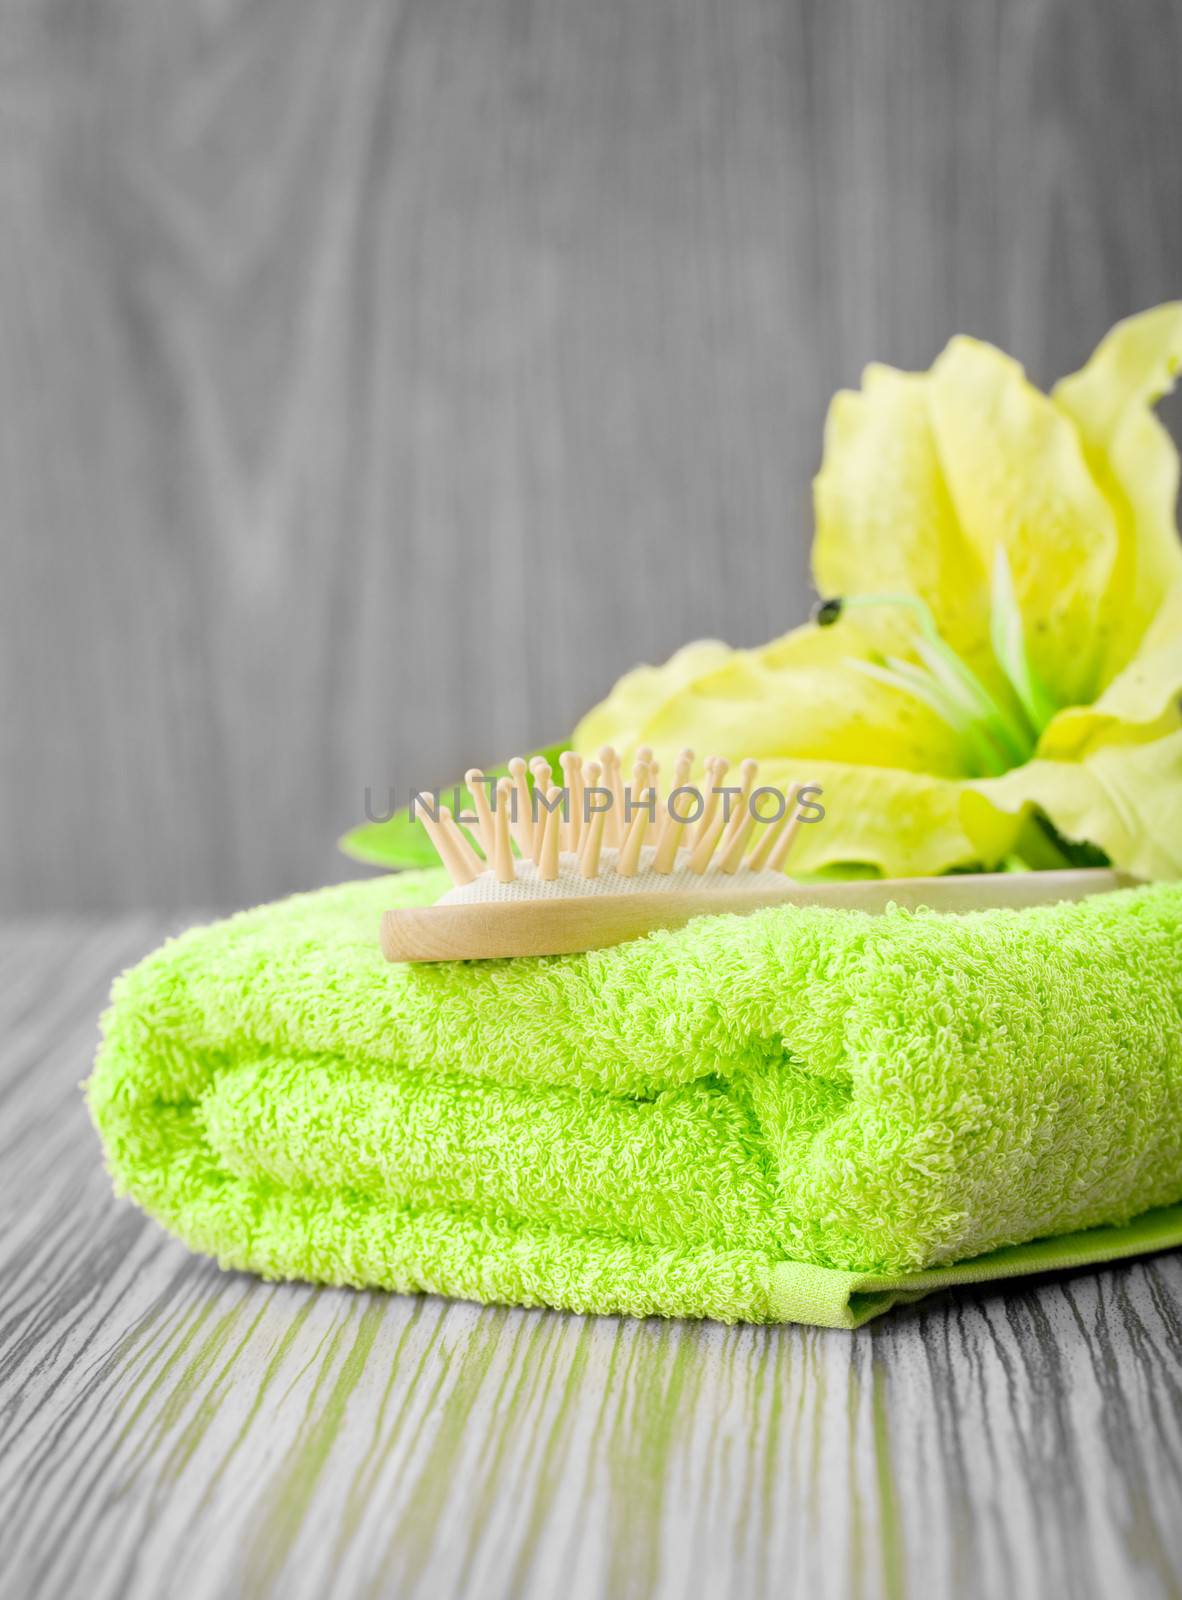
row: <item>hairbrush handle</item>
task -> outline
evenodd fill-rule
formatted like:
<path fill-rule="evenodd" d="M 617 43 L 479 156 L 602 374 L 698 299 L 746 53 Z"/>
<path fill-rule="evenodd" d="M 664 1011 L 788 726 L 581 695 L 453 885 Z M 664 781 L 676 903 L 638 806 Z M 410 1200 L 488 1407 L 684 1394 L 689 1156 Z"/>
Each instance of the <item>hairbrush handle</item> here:
<path fill-rule="evenodd" d="M 566 954 L 615 945 L 658 929 L 676 928 L 701 915 L 748 914 L 780 903 L 879 913 L 892 904 L 955 914 L 996 907 L 1023 908 L 1071 900 L 1136 885 L 1140 880 L 1127 873 L 1103 868 L 1042 872 L 962 875 L 901 879 L 871 879 L 804 884 L 785 879 L 782 889 L 714 883 L 700 891 L 642 891 L 531 900 L 488 901 L 387 910 L 381 920 L 381 949 L 390 962 L 423 962 Z"/>

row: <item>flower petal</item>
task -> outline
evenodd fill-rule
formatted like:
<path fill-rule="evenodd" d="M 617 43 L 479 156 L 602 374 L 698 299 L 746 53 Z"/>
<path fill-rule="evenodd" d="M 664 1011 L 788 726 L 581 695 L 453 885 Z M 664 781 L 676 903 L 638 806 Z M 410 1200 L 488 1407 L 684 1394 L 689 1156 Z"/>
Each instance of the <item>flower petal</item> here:
<path fill-rule="evenodd" d="M 1060 381 L 1053 392 L 1053 401 L 1074 423 L 1082 440 L 1091 472 L 1112 507 L 1119 533 L 1120 549 L 1111 584 L 1115 612 L 1103 679 L 1105 684 L 1131 660 L 1143 632 L 1167 593 L 1182 581 L 1182 549 L 1174 522 L 1179 478 L 1178 453 L 1170 436 L 1150 408 L 1170 389 L 1182 365 L 1182 302 L 1173 302 L 1125 319 L 1109 332 L 1081 371 Z"/>
<path fill-rule="evenodd" d="M 804 762 L 846 761 L 954 776 L 966 771 L 965 754 L 953 730 L 930 709 L 910 695 L 866 678 L 849 660 L 866 652 L 866 640 L 859 628 L 844 623 L 830 630 L 806 626 L 760 650 L 717 653 L 720 647 L 693 647 L 698 672 L 691 671 L 684 650 L 660 668 L 645 667 L 627 675 L 575 731 L 573 747 L 587 755 L 609 742 L 628 758 L 641 743 L 649 745 L 668 772 L 680 750 L 688 744 L 698 755 L 721 754 L 729 760 L 783 758 Z"/>
<path fill-rule="evenodd" d="M 980 565 L 991 570 L 999 544 L 1006 552 L 1025 629 L 1031 667 L 1059 706 L 1090 700 L 1099 685 L 1103 664 L 1108 595 L 1119 548 L 1115 514 L 1091 475 L 1077 430 L 1063 412 L 1028 383 L 1019 364 L 987 344 L 961 337 L 953 340 L 931 369 L 930 409 L 933 430 L 956 518 Z"/>
<path fill-rule="evenodd" d="M 1182 793 L 1182 730 L 1159 738 L 1133 744 L 1118 742 L 1097 745 L 1079 762 L 1064 762 L 1039 759 L 999 777 L 966 784 L 961 807 L 961 821 L 987 865 L 994 865 L 1011 852 L 1033 807 L 1041 809 L 1065 838 L 1100 846 L 1115 865 L 1150 879 L 1182 877 L 1182 828 L 1179 817 L 1179 797 Z"/>
<path fill-rule="evenodd" d="M 800 828 L 787 869 L 795 877 L 837 870 L 889 877 L 926 876 L 974 865 L 981 859 L 960 818 L 960 803 L 963 786 L 961 781 L 873 766 L 826 762 L 798 763 L 771 763 L 761 769 L 759 781 L 786 789 L 805 780 L 820 784 L 825 819 Z"/>
<path fill-rule="evenodd" d="M 964 536 L 947 486 L 929 415 L 929 375 L 904 373 L 873 364 L 864 373 L 861 392 L 840 391 L 831 403 L 826 423 L 823 462 L 814 484 L 816 528 L 812 568 L 821 595 L 904 591 L 918 594 L 930 607 L 947 642 L 982 675 L 995 681 L 996 673 L 989 645 L 988 575 L 977 550 Z M 887 608 L 860 616 L 881 650 L 906 650 L 915 627 L 904 613 Z"/>
<path fill-rule="evenodd" d="M 1059 760 L 1078 758 L 1099 741 L 1138 742 L 1157 737 L 1182 726 L 1182 581 L 1159 610 L 1146 632 L 1138 652 L 1092 706 L 1071 707 L 1059 713 L 1046 729 L 1039 745 L 1039 755 Z"/>

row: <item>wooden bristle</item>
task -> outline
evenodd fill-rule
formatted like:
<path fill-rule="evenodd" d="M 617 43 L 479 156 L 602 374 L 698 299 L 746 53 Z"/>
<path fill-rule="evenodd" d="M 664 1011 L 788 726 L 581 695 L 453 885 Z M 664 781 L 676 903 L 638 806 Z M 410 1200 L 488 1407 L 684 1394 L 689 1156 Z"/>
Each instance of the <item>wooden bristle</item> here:
<path fill-rule="evenodd" d="M 585 879 L 592 880 L 597 878 L 599 873 L 599 864 L 607 813 L 601 810 L 593 814 L 587 828 L 580 859 L 580 874 Z"/>
<path fill-rule="evenodd" d="M 659 802 L 658 815 L 655 836 L 657 852 L 653 862 L 653 870 L 664 873 L 672 869 L 678 848 L 689 839 L 684 823 L 678 822 L 669 810 L 669 798 L 680 788 L 688 784 L 693 762 L 693 751 L 685 748 L 679 754 L 665 795 Z"/>
<path fill-rule="evenodd" d="M 738 809 L 745 811 L 758 774 L 759 762 L 753 759 L 747 759 L 742 762 L 739 769 L 740 781 L 742 793 L 737 805 Z"/>
<path fill-rule="evenodd" d="M 732 874 L 738 867 L 754 826 L 754 821 L 750 815 L 748 804 L 759 764 L 753 760 L 745 760 L 739 768 L 740 794 L 736 797 L 728 797 L 735 802 L 723 831 L 720 842 L 718 863 L 720 870 Z"/>
<path fill-rule="evenodd" d="M 417 797 L 416 816 L 422 823 L 435 850 L 455 885 L 462 886 L 475 880 L 483 866 L 446 806 L 439 805 L 437 817 L 432 816 L 429 808 L 431 796 L 421 795 Z"/>
<path fill-rule="evenodd" d="M 531 759 L 529 766 L 537 788 L 544 794 L 548 794 L 553 780 L 551 766 L 542 756 L 536 756 Z"/>
<path fill-rule="evenodd" d="M 523 858 L 534 855 L 534 829 L 526 763 L 521 757 L 514 757 L 508 764 L 508 769 L 514 788 L 515 812 L 511 819 L 511 828 L 520 853 Z"/>
<path fill-rule="evenodd" d="M 494 815 L 494 849 L 492 863 L 497 880 L 502 883 L 512 882 L 515 877 L 515 868 L 511 845 L 510 814 L 513 801 L 514 787 L 511 779 L 503 778 L 496 784 L 496 803 Z"/>
<path fill-rule="evenodd" d="M 635 876 L 649 821 L 647 801 L 654 794 L 650 788 L 633 797 L 637 807 L 631 819 L 625 841 L 617 860 L 617 871 L 620 876 L 627 877 Z"/>
<path fill-rule="evenodd" d="M 736 873 L 756 826 L 756 820 L 745 807 L 732 818 L 732 824 L 727 833 L 719 861 L 719 868 L 723 873 L 730 874 Z"/>
<path fill-rule="evenodd" d="M 725 814 L 720 807 L 716 807 L 715 814 L 710 821 L 709 827 L 704 834 L 700 832 L 695 839 L 689 863 L 690 870 L 698 874 L 703 873 L 707 867 L 726 826 Z"/>
<path fill-rule="evenodd" d="M 794 796 L 791 818 L 782 830 L 768 859 L 768 869 L 775 871 L 783 871 L 789 854 L 801 825 L 801 819 L 798 800 Z M 795 792 L 799 796 L 800 788 Z M 807 784 L 800 787 L 810 787 Z"/>
<path fill-rule="evenodd" d="M 622 777 L 619 759 L 613 747 L 605 746 L 599 752 L 602 769 L 602 784 L 612 792 L 613 800 L 607 815 L 605 829 L 606 841 L 611 848 L 621 848 L 623 841 L 623 823 L 622 818 L 624 798 Z"/>
<path fill-rule="evenodd" d="M 672 795 L 677 789 L 688 785 L 693 766 L 694 756 L 692 749 L 686 748 L 681 751 L 677 759 L 668 792 Z"/>
<path fill-rule="evenodd" d="M 474 809 L 477 819 L 477 834 L 481 849 L 486 861 L 492 862 L 495 839 L 495 831 L 489 802 L 488 783 L 480 769 L 472 768 L 465 775 L 465 782 L 472 795 Z"/>
<path fill-rule="evenodd" d="M 539 877 L 550 882 L 557 878 L 562 826 L 561 806 L 557 804 L 559 790 L 552 785 L 546 792 L 547 802 L 555 808 L 543 814 L 544 834 L 538 867 Z"/>
<path fill-rule="evenodd" d="M 714 756 L 708 758 L 705 764 L 704 787 L 704 809 L 696 828 L 694 839 L 695 850 L 706 838 L 713 828 L 715 819 L 722 797 L 718 788 L 730 765 L 724 758 Z"/>
<path fill-rule="evenodd" d="M 581 775 L 580 806 L 581 817 L 580 822 L 581 832 L 580 855 L 583 853 L 594 817 L 594 813 L 591 817 L 582 814 L 586 801 L 587 791 L 600 786 L 601 776 L 601 764 L 595 760 L 590 760 L 584 764 Z M 596 796 L 597 806 L 603 797 Z M 604 835 L 603 828 L 601 828 L 601 843 Z"/>
<path fill-rule="evenodd" d="M 674 867 L 678 851 L 682 844 L 688 842 L 689 832 L 687 825 L 668 812 L 663 819 L 651 870 L 662 875 L 669 873 Z"/>
<path fill-rule="evenodd" d="M 563 773 L 564 785 L 568 794 L 568 816 L 564 829 L 564 849 L 578 853 L 582 828 L 582 762 L 577 753 L 568 750 L 560 756 L 560 765 Z"/>
<path fill-rule="evenodd" d="M 790 824 L 794 810 L 793 804 L 786 799 L 783 811 L 779 818 L 759 821 L 759 834 L 755 847 L 750 854 L 747 861 L 747 867 L 753 871 L 764 870 L 773 849 L 784 828 Z"/>

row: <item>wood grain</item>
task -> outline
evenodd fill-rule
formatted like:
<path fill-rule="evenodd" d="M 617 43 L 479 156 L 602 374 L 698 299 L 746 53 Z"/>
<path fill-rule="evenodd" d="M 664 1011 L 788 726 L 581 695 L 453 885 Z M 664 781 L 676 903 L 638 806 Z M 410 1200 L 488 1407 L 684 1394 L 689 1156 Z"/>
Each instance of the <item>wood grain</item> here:
<path fill-rule="evenodd" d="M 345 6 L 229 0 L 177 8 L 136 0 L 13 1 L 0 44 L 0 507 L 0 904 L 10 910 L 251 902 L 348 871 L 332 843 L 364 810 L 364 791 L 426 787 L 568 729 L 624 668 L 702 634 L 755 643 L 806 614 L 809 493 L 828 396 L 872 358 L 923 366 L 957 329 L 997 339 L 1044 381 L 1074 367 L 1117 316 L 1178 293 L 1182 241 L 1182 11 L 1173 0 L 979 0 L 970 7 L 929 0 L 357 0 Z"/>
<path fill-rule="evenodd" d="M 83 922 L 0 925 L 0 1592 L 16 1596 L 202 1600 L 222 1595 L 499 1597 L 790 1596 L 1174 1596 L 1182 1591 L 1182 1254 L 1010 1287 L 948 1294 L 852 1333 L 587 1318 L 258 1282 L 190 1255 L 109 1190 L 77 1090 L 94 1046 L 94 1020 L 112 974 L 170 931 L 160 919 Z"/>

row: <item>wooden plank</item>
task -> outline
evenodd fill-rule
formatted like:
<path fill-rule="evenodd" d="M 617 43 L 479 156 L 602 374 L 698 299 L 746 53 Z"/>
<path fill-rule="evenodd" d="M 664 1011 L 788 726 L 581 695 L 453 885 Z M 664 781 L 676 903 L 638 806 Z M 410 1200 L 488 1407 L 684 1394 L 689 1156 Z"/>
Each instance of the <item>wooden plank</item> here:
<path fill-rule="evenodd" d="M 703 634 L 754 644 L 806 615 L 811 482 L 827 400 L 871 359 L 926 366 L 955 330 L 997 339 L 1045 382 L 1074 367 L 1116 317 L 1179 292 L 1182 36 L 1173 0 L 1122 7 L 1097 0 L 643 0 L 398 0 L 177 7 L 127 0 L 118 5 L 15 6 L 5 28 L 0 285 L 0 817 L 0 904 L 11 910 L 253 902 L 348 871 L 332 843 L 391 782 L 402 796 L 568 730 L 623 669 Z"/>
<path fill-rule="evenodd" d="M 600 1319 L 262 1283 L 192 1256 L 110 1192 L 76 1087 L 86 1070 L 109 977 L 168 931 L 163 921 L 101 923 L 57 922 L 0 926 L 0 1285 L 0 1592 L 25 1596 L 210 1597 L 233 1594 L 450 1596 L 809 1595 L 1170 1595 L 1182 1584 L 1182 1256 L 1172 1255 L 1005 1289 L 950 1294 L 849 1333 Z"/>

